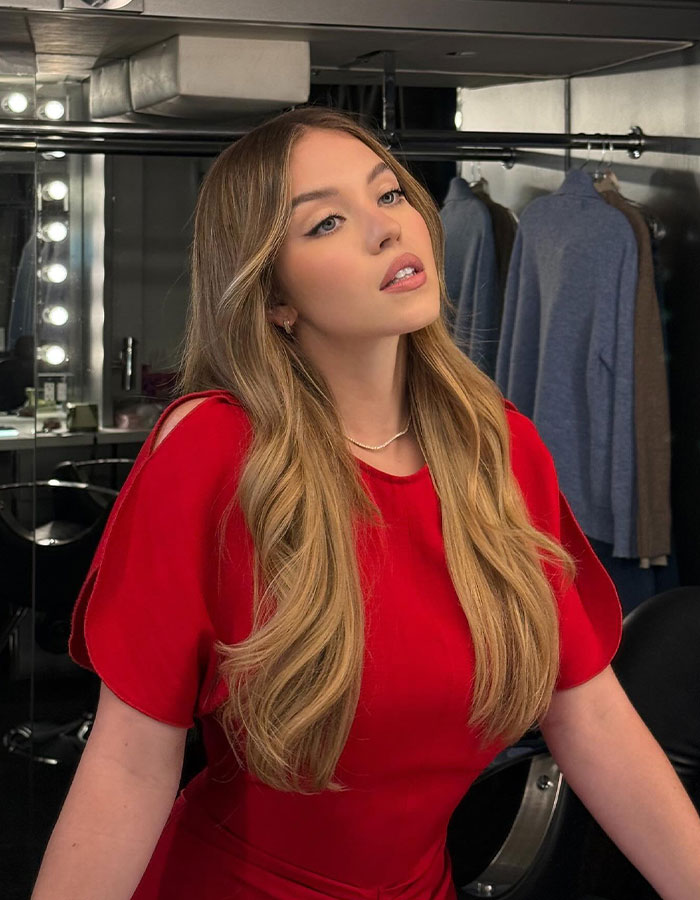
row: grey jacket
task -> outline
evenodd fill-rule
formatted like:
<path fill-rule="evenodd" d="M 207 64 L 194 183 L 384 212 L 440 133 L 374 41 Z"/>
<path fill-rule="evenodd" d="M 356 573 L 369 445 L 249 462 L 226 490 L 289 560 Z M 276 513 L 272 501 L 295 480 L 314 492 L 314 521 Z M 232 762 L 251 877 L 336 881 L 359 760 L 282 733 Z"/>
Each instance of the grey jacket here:
<path fill-rule="evenodd" d="M 613 545 L 613 557 L 637 558 L 637 493 L 634 406 L 634 321 L 637 278 L 637 243 L 628 219 L 598 196 L 589 173 L 572 168 L 557 192 L 534 200 L 522 214 L 510 266 L 495 379 L 503 394 L 533 421 L 555 460 L 560 485 L 586 535 Z"/>
<path fill-rule="evenodd" d="M 457 177 L 452 180 L 440 214 L 445 230 L 445 272 L 448 295 L 456 307 L 454 318 L 448 317 L 448 325 L 457 346 L 490 377 L 494 375 L 499 332 L 500 298 L 492 222 L 487 207 L 474 195 L 465 179 Z"/>

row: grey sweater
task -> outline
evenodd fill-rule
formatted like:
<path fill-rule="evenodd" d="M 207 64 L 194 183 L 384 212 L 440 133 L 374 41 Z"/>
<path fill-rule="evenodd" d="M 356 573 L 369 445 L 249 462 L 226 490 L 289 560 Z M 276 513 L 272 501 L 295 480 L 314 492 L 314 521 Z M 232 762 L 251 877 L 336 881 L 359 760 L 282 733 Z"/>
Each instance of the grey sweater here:
<path fill-rule="evenodd" d="M 496 381 L 504 395 L 534 422 L 554 459 L 561 487 L 586 535 L 613 545 L 612 556 L 637 559 L 637 497 L 634 408 L 634 322 L 637 276 L 637 243 L 627 217 L 604 202 L 595 189 L 589 173 L 572 168 L 557 192 L 534 200 L 522 214 L 510 265 L 496 370 Z"/>
<path fill-rule="evenodd" d="M 448 317 L 448 325 L 456 345 L 485 373 L 493 378 L 498 344 L 500 309 L 501 305 L 492 222 L 490 214 L 484 203 L 476 197 L 464 179 L 457 177 L 452 179 L 440 214 L 445 230 L 445 276 L 448 295 L 457 308 L 453 319 Z"/>

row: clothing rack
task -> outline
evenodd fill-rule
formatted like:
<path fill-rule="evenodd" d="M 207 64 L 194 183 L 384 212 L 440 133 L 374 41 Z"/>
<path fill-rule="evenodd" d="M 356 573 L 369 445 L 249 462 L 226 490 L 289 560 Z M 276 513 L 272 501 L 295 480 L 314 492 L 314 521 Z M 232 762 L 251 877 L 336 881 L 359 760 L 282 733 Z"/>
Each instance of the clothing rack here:
<path fill-rule="evenodd" d="M 628 134 L 481 132 L 426 130 L 378 131 L 379 135 L 394 153 L 405 158 L 455 160 L 500 160 L 509 167 L 518 162 L 533 162 L 526 152 L 538 149 L 592 150 L 597 149 L 626 150 L 631 158 L 639 159 L 645 151 L 700 156 L 700 138 L 672 136 L 645 135 L 639 126 L 633 126 Z M 212 128 L 191 123 L 176 128 L 128 123 L 98 123 L 92 122 L 48 123 L 43 120 L 6 121 L 0 121 L 0 150 L 28 150 L 42 152 L 57 150 L 73 153 L 99 153 L 198 156 L 216 155 L 232 142 L 244 135 L 249 129 Z"/>
<path fill-rule="evenodd" d="M 537 154 L 522 153 L 536 149 L 565 149 L 568 169 L 570 150 L 581 149 L 626 150 L 631 158 L 639 159 L 645 151 L 700 156 L 700 138 L 645 135 L 640 126 L 634 124 L 627 135 L 595 134 L 498 132 L 474 132 L 439 130 L 409 130 L 397 128 L 397 102 L 396 53 L 392 50 L 375 50 L 362 58 L 381 56 L 383 64 L 382 89 L 382 127 L 377 134 L 395 154 L 407 159 L 438 160 L 501 160 L 508 169 L 518 162 L 537 165 Z M 197 156 L 218 155 L 224 148 L 247 132 L 250 128 L 212 129 L 205 123 L 188 122 L 188 126 L 173 128 L 131 123 L 97 123 L 92 122 L 48 123 L 43 120 L 0 121 L 0 150 L 32 150 L 42 152 L 57 150 L 74 153 L 104 153 Z M 570 125 L 570 78 L 565 81 L 566 124 Z"/>

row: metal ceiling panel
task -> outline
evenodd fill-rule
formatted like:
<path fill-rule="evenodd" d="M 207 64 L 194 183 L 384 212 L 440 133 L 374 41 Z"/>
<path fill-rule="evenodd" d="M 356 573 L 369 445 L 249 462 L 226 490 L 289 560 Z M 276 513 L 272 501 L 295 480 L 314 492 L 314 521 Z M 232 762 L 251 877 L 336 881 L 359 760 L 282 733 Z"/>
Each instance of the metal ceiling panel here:
<path fill-rule="evenodd" d="M 380 82 L 382 73 L 382 50 L 396 50 L 396 75 L 400 84 L 441 84 L 447 86 L 474 86 L 474 82 L 483 79 L 493 83 L 495 76 L 501 80 L 557 78 L 596 71 L 689 47 L 691 43 L 521 35 L 478 34 L 453 32 L 405 31 L 391 33 L 375 30 L 348 29 L 339 34 L 316 35 L 312 40 L 312 65 L 322 81 L 341 82 L 362 74 L 362 80 Z M 346 70 L 347 78 L 336 78 L 338 69 Z"/>
<path fill-rule="evenodd" d="M 12 45 L 32 45 L 38 55 L 39 71 L 85 77 L 92 67 L 125 57 L 177 34 L 310 41 L 311 47 L 312 81 L 320 83 L 377 83 L 382 77 L 382 50 L 395 50 L 397 83 L 407 85 L 476 87 L 489 84 L 572 75 L 595 71 L 687 47 L 690 42 L 493 33 L 430 29 L 335 27 L 295 23 L 289 25 L 232 21 L 203 21 L 191 18 L 170 18 L 74 11 L 61 13 L 0 11 L 0 32 Z M 205 0 L 198 8 L 210 8 L 215 0 Z"/>
<path fill-rule="evenodd" d="M 355 0 L 351 2 L 308 0 L 237 0 L 200 0 L 195 4 L 186 4 L 179 0 L 144 0 L 147 15 L 260 23 L 305 23 L 324 26 L 380 28 L 393 30 L 402 28 L 456 31 L 480 31 L 502 33 L 691 40 L 700 39 L 700 4 L 674 0 L 633 2 L 600 0 L 577 0 L 565 2 L 551 2 L 540 0 L 420 0 Z"/>
<path fill-rule="evenodd" d="M 349 2 L 314 0 L 233 0 L 199 0 L 195 3 L 186 3 L 181 0 L 143 0 L 144 16 L 195 21 L 211 20 L 243 23 L 293 25 L 305 24 L 337 28 L 347 27 L 492 32 L 498 33 L 684 40 L 700 40 L 700 2 L 696 0 L 512 0 L 387 0 L 353 0 Z M 0 10 L 20 10 L 63 14 L 64 0 L 0 0 Z M 114 18 L 140 17 L 127 9 L 108 12 L 96 8 L 96 0 L 85 0 L 84 16 L 108 15 Z"/>

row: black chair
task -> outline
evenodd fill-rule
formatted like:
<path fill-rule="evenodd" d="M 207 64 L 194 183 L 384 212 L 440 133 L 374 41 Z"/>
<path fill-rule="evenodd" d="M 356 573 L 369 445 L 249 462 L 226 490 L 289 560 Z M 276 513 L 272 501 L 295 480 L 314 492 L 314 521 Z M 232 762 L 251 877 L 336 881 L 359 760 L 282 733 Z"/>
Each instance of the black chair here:
<path fill-rule="evenodd" d="M 53 556 L 44 560 L 45 545 L 38 545 L 36 584 L 38 622 L 36 632 L 37 642 L 45 649 L 58 653 L 66 653 L 72 611 L 114 501 L 134 463 L 132 458 L 106 458 L 94 460 L 69 460 L 59 463 L 53 470 L 54 479 L 37 484 L 50 486 L 52 493 L 52 520 L 36 530 L 38 539 L 67 537 L 78 538 L 76 543 L 52 544 Z M 10 751 L 31 757 L 35 761 L 52 765 L 77 766 L 94 721 L 94 711 L 85 711 L 77 720 L 66 723 L 45 722 L 23 723 L 5 734 L 3 741 Z M 3 525 L 0 521 L 0 567 L 3 559 L 3 545 L 10 554 L 18 543 L 14 580 L 22 582 L 14 584 L 15 612 L 0 637 L 0 651 L 6 646 L 9 636 L 29 610 L 31 591 L 31 565 L 25 560 L 29 528 L 21 529 L 15 518 L 3 540 Z M 180 788 L 207 764 L 200 727 L 196 724 L 188 731 Z M 60 596 L 51 586 L 62 580 Z M 99 677 L 91 675 L 95 689 L 99 688 Z M 50 609 L 54 610 L 48 621 L 41 617 Z M 23 530 L 19 543 L 16 533 Z"/>
<path fill-rule="evenodd" d="M 87 460 L 65 460 L 56 465 L 52 472 L 52 477 L 58 480 L 83 483 L 120 490 L 124 483 L 135 461 L 133 458 L 103 458 Z M 57 517 L 71 521 L 80 521 L 91 522 L 101 509 L 113 505 L 109 496 L 93 492 L 59 492 L 54 498 L 54 507 Z"/>
<path fill-rule="evenodd" d="M 658 895 L 611 841 L 569 787 L 549 753 L 540 733 L 535 730 L 498 756 L 477 779 L 452 816 L 448 830 L 448 847 L 452 860 L 455 885 L 461 898 L 488 897 L 514 900 L 658 900 Z M 668 756 L 695 805 L 700 808 L 700 654 L 700 587 L 684 587 L 665 592 L 643 602 L 625 617 L 621 645 L 612 665 L 619 680 L 639 714 Z"/>
<path fill-rule="evenodd" d="M 72 610 L 92 560 L 114 501 L 118 495 L 118 490 L 84 483 L 50 479 L 0 485 L 0 571 L 3 599 L 9 606 L 9 620 L 0 633 L 0 653 L 6 648 L 12 634 L 30 611 L 34 600 L 36 641 L 41 648 L 52 653 L 67 653 Z M 56 738 L 58 750 L 74 758 L 77 748 L 73 742 L 61 739 L 74 731 L 85 737 L 86 725 L 93 714 L 89 713 L 76 722 L 64 724 L 38 722 L 22 724 L 4 734 L 3 743 L 8 751 L 30 756 L 31 742 L 45 741 Z M 31 527 L 25 522 L 32 514 L 22 515 L 22 510 L 47 509 L 53 510 L 50 518 Z M 78 520 L 58 517 L 54 510 L 61 505 L 82 510 Z M 50 764 L 58 764 L 60 755 L 45 752 L 43 756 L 35 753 L 33 759 Z M 73 503 L 60 504 L 64 494 L 71 494 Z M 92 508 L 92 519 L 86 522 L 85 511 Z M 89 500 L 88 495 L 100 497 L 100 501 Z"/>
<path fill-rule="evenodd" d="M 668 757 L 696 808 L 700 813 L 700 629 L 700 586 L 688 586 L 669 590 L 650 598 L 626 616 L 622 642 L 613 664 L 617 677 L 635 708 Z M 659 896 L 590 816 L 586 833 L 586 851 L 588 859 L 587 883 L 592 886 L 604 884 L 612 900 L 658 900 Z"/>

